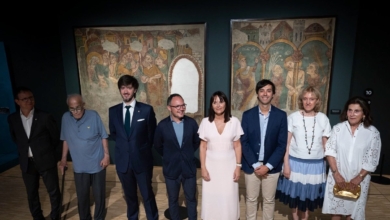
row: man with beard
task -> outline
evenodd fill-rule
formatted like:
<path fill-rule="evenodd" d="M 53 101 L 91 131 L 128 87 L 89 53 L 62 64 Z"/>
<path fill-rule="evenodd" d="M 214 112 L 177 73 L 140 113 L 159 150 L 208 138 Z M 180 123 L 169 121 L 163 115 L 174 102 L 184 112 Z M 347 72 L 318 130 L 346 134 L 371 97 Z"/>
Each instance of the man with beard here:
<path fill-rule="evenodd" d="M 196 159 L 194 155 L 195 151 L 199 148 L 200 141 L 198 133 L 198 124 L 194 119 L 185 115 L 186 105 L 181 95 L 177 94 L 171 94 L 167 100 L 167 107 L 171 115 L 160 121 L 157 127 L 154 139 L 154 147 L 163 158 L 163 172 L 165 179 L 168 196 L 170 220 L 180 220 L 178 199 L 181 185 L 183 185 L 183 188 L 186 199 L 187 211 L 189 220 L 196 220 L 197 218 L 196 180 Z"/>
<path fill-rule="evenodd" d="M 158 220 L 158 212 L 154 193 L 151 185 L 153 170 L 153 159 L 152 150 L 154 134 L 156 126 L 156 122 L 155 113 L 152 106 L 139 102 L 135 100 L 137 90 L 139 85 L 137 79 L 129 75 L 124 75 L 119 78 L 117 83 L 119 91 L 124 102 L 109 108 L 109 123 L 110 137 L 116 142 L 115 149 L 115 161 L 117 174 L 121 182 L 127 206 L 127 215 L 128 219 L 138 219 L 139 213 L 139 207 L 137 193 L 137 184 L 143 199 L 147 220 Z"/>
<path fill-rule="evenodd" d="M 261 187 L 263 200 L 263 220 L 270 220 L 274 218 L 275 200 L 275 195 L 279 174 L 282 168 L 284 155 L 286 150 L 287 138 L 287 113 L 270 104 L 275 94 L 275 86 L 271 80 L 263 79 L 258 82 L 256 86 L 258 105 L 244 112 L 242 119 L 242 127 L 245 134 L 241 137 L 242 151 L 243 156 L 242 165 L 242 169 L 245 174 L 246 196 L 246 220 L 255 220 L 257 217 L 258 197 Z"/>

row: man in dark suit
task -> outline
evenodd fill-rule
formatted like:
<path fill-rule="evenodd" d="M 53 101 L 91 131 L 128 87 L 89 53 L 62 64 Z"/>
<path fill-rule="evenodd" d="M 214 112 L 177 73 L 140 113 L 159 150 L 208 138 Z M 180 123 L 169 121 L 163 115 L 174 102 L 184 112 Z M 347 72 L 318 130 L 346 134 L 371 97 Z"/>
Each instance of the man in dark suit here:
<path fill-rule="evenodd" d="M 34 220 L 45 220 L 42 210 L 39 195 L 39 182 L 41 176 L 49 194 L 51 206 L 51 211 L 50 215 L 51 219 L 60 219 L 60 208 L 61 198 L 57 166 L 56 149 L 59 145 L 59 130 L 53 117 L 49 114 L 43 111 L 34 108 L 35 100 L 32 92 L 29 88 L 23 87 L 18 87 L 15 92 L 15 102 L 20 107 L 20 111 L 15 112 L 8 116 L 8 120 L 11 136 L 18 148 L 20 167 L 22 171 L 22 176 L 27 192 L 29 208 L 32 216 Z"/>
<path fill-rule="evenodd" d="M 167 103 L 167 107 L 171 115 L 160 121 L 157 127 L 154 139 L 154 147 L 163 158 L 163 172 L 165 179 L 168 196 L 169 206 L 169 212 L 172 220 L 181 220 L 179 213 L 179 205 L 178 200 L 180 188 L 182 183 L 186 201 L 188 216 L 188 220 L 196 220 L 197 218 L 196 180 L 196 159 L 194 155 L 195 151 L 199 148 L 200 141 L 198 133 L 198 124 L 194 119 L 185 115 L 186 105 L 181 95 L 177 94 L 171 94 L 168 98 Z"/>
<path fill-rule="evenodd" d="M 273 219 L 275 206 L 275 196 L 278 178 L 283 164 L 283 158 L 285 153 L 287 141 L 287 113 L 271 105 L 272 99 L 275 93 L 275 86 L 270 80 L 264 79 L 258 82 L 256 86 L 258 105 L 244 112 L 242 118 L 242 126 L 244 133 L 241 139 L 243 156 L 242 169 L 245 174 L 246 196 L 246 220 L 255 220 L 257 215 L 258 196 L 261 188 L 263 200 L 263 220 L 269 220 Z"/>
<path fill-rule="evenodd" d="M 115 149 L 115 161 L 117 173 L 122 185 L 127 205 L 127 218 L 133 220 L 138 219 L 139 211 L 139 207 L 137 193 L 137 183 L 143 198 L 147 220 L 158 220 L 158 212 L 154 193 L 151 184 L 153 172 L 153 158 L 152 151 L 153 141 L 156 125 L 156 120 L 154 111 L 152 106 L 139 102 L 135 100 L 137 90 L 139 85 L 137 79 L 129 75 L 122 75 L 118 81 L 118 88 L 124 102 L 109 108 L 109 123 L 110 137 L 116 142 Z"/>

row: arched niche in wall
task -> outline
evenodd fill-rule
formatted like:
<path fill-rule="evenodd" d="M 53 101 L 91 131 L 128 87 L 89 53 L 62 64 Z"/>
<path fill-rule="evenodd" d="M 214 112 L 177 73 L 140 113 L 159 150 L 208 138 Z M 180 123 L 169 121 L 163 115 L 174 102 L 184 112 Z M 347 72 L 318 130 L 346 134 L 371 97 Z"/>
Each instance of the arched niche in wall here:
<path fill-rule="evenodd" d="M 169 69 L 169 90 L 170 94 L 177 93 L 181 95 L 184 99 L 187 106 L 186 110 L 186 114 L 194 118 L 199 122 L 204 116 L 204 88 L 203 75 L 198 61 L 193 56 L 186 54 L 181 54 L 174 58 Z"/>

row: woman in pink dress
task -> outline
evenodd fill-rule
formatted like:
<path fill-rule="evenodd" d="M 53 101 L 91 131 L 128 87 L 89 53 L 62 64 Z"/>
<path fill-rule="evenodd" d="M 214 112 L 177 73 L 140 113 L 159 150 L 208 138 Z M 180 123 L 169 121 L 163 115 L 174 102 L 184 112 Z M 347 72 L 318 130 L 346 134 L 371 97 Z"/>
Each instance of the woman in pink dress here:
<path fill-rule="evenodd" d="M 241 147 L 240 138 L 243 133 L 240 122 L 237 117 L 231 116 L 229 101 L 227 97 L 222 91 L 216 91 L 210 99 L 209 116 L 203 119 L 200 124 L 198 133 L 201 139 L 200 150 L 201 171 L 202 175 L 202 194 L 201 217 L 204 220 L 213 220 L 217 219 L 230 220 L 236 220 L 240 218 L 238 183 L 241 170 Z"/>

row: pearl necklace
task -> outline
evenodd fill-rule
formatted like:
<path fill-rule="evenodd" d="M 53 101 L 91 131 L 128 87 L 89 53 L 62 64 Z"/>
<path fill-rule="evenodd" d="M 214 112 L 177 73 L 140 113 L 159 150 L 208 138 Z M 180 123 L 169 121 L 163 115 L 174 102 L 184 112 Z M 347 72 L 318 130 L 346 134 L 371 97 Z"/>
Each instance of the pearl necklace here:
<path fill-rule="evenodd" d="M 302 112 L 303 120 L 303 124 L 305 132 L 305 140 L 308 151 L 308 154 L 311 154 L 311 150 L 313 146 L 314 140 L 315 127 L 316 121 L 316 113 L 314 116 L 313 132 L 312 138 L 312 142 L 310 147 L 308 146 L 307 135 L 307 131 L 305 123 L 304 112 Z"/>

